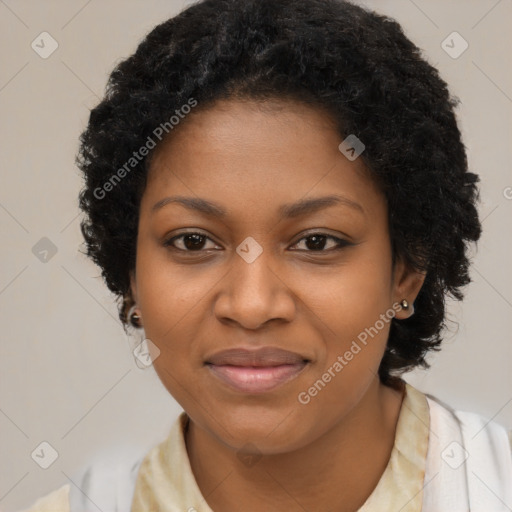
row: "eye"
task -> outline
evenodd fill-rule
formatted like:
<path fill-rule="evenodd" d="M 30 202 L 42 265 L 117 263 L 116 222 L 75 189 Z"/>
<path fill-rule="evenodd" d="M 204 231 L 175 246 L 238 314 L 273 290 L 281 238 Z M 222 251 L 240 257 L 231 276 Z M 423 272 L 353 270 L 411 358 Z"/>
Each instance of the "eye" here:
<path fill-rule="evenodd" d="M 187 232 L 176 236 L 164 242 L 164 246 L 184 252 L 199 252 L 219 248 L 209 237 L 202 233 L 198 232 Z M 346 240 L 323 233 L 312 233 L 298 240 L 293 246 L 297 246 L 304 242 L 305 249 L 297 249 L 306 252 L 328 252 L 338 250 L 353 244 Z M 210 240 L 214 247 L 205 247 Z"/>
<path fill-rule="evenodd" d="M 186 252 L 197 252 L 205 250 L 215 249 L 217 247 L 210 238 L 203 234 L 198 232 L 187 232 L 174 237 L 164 242 L 164 246 L 179 250 Z M 213 243 L 215 247 L 204 248 L 206 240 L 209 240 Z M 176 242 L 181 246 L 182 247 L 177 246 Z"/>
<path fill-rule="evenodd" d="M 323 233 L 312 233 L 300 239 L 295 245 L 299 245 L 303 241 L 305 241 L 306 252 L 328 252 L 340 249 L 347 246 L 354 245 L 346 240 Z M 329 245 L 328 240 L 330 240 L 331 247 L 325 247 Z M 304 250 L 303 248 L 298 250 Z"/>

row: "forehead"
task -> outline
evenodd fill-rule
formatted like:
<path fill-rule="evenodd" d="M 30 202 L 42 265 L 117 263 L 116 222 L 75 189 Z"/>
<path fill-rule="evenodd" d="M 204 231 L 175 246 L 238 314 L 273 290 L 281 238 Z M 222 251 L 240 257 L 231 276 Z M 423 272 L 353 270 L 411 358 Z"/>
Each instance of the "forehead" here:
<path fill-rule="evenodd" d="M 336 141 L 339 137 L 336 132 L 334 119 L 324 110 L 289 100 L 272 100 L 262 101 L 233 99 L 218 101 L 205 107 L 200 105 L 188 114 L 156 149 L 153 159 L 154 163 L 162 159 L 169 159 L 174 154 L 185 152 L 193 153 L 197 155 L 209 153 L 213 156 L 227 157 L 230 152 L 252 151 L 246 154 L 247 158 L 251 157 L 253 152 L 273 152 L 276 157 L 298 151 L 297 144 L 305 145 L 310 148 L 324 146 L 330 143 L 324 139 L 329 136 Z"/>
<path fill-rule="evenodd" d="M 275 201 L 290 203 L 310 194 L 339 192 L 355 201 L 368 201 L 380 195 L 361 159 L 350 161 L 337 148 L 342 140 L 332 116 L 322 109 L 291 101 L 260 102 L 235 100 L 222 100 L 203 110 L 198 107 L 181 122 L 156 149 L 151 161 L 145 195 L 156 201 L 165 191 L 204 197 L 212 195 L 229 200 L 230 204 L 239 203 L 247 207 L 255 196 L 265 199 L 266 206 Z"/>

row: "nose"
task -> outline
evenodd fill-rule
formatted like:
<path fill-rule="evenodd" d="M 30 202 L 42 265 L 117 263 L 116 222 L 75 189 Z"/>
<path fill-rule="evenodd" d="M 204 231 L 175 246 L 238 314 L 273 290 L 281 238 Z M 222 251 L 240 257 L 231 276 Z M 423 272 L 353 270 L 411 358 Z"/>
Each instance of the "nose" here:
<path fill-rule="evenodd" d="M 294 298 L 294 293 L 278 265 L 264 252 L 257 259 L 251 262 L 247 262 L 237 254 L 234 255 L 231 269 L 220 283 L 221 288 L 216 297 L 214 312 L 219 321 L 230 324 L 235 323 L 247 330 L 256 330 L 271 321 L 291 322 L 296 312 L 296 302 Z"/>

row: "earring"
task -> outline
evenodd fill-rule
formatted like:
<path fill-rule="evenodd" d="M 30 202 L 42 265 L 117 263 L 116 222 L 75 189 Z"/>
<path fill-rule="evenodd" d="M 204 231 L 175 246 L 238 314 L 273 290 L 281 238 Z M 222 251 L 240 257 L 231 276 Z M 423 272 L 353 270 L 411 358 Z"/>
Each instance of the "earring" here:
<path fill-rule="evenodd" d="M 128 313 L 128 317 L 130 322 L 132 326 L 138 328 L 142 327 L 141 318 L 141 316 L 136 311 L 136 305 L 133 305 L 130 309 Z"/>
<path fill-rule="evenodd" d="M 408 310 L 409 308 L 409 304 L 407 300 L 405 299 L 403 299 L 400 303 L 401 307 L 405 310 Z"/>

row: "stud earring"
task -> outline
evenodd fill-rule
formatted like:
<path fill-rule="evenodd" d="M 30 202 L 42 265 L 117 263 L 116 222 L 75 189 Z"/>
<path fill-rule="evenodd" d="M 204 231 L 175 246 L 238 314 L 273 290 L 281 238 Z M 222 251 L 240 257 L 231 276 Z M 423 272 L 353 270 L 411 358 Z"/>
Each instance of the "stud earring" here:
<path fill-rule="evenodd" d="M 403 299 L 400 303 L 401 307 L 405 310 L 408 310 L 409 308 L 409 304 L 407 300 L 405 299 Z"/>
<path fill-rule="evenodd" d="M 138 328 L 142 327 L 141 318 L 140 314 L 136 311 L 136 304 L 129 309 L 128 316 L 130 322 L 132 326 Z"/>

